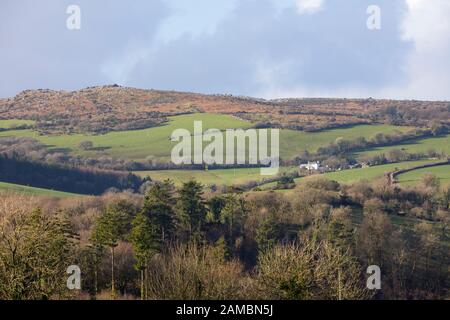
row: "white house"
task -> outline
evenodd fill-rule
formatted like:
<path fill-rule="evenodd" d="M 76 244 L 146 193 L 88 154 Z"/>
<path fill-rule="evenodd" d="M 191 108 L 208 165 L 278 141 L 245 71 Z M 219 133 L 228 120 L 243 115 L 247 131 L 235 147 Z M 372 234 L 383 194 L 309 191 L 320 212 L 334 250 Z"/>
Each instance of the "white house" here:
<path fill-rule="evenodd" d="M 300 165 L 300 169 L 305 169 L 311 171 L 317 171 L 320 167 L 320 163 L 317 161 L 313 162 L 309 162 L 306 164 L 302 164 Z"/>

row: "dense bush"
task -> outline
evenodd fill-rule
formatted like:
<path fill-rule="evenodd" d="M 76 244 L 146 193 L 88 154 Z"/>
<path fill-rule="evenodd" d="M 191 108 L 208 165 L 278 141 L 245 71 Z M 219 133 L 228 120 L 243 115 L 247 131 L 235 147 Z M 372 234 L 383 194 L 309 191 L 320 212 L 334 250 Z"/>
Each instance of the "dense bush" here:
<path fill-rule="evenodd" d="M 260 288 L 262 297 L 266 299 L 323 300 L 349 300 L 365 299 L 370 297 L 370 293 L 360 280 L 360 276 L 363 272 L 362 268 L 349 252 L 342 252 L 337 248 L 327 241 L 318 242 L 307 240 L 298 244 L 278 245 L 260 255 L 257 268 L 257 278 Z"/>

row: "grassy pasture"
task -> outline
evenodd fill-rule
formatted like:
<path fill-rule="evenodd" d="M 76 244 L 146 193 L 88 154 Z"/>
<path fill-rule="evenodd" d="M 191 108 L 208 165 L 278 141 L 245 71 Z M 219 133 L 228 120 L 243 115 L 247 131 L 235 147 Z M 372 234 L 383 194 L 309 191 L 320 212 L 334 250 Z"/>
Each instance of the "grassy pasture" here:
<path fill-rule="evenodd" d="M 161 180 L 170 179 L 177 185 L 179 185 L 190 180 L 195 180 L 205 185 L 210 185 L 214 184 L 218 186 L 223 185 L 238 185 L 247 183 L 251 181 L 259 182 L 271 177 L 261 175 L 259 168 L 238 168 L 236 169 L 223 169 L 203 171 L 201 170 L 170 170 L 148 171 L 138 171 L 134 173 L 142 177 L 150 176 L 154 180 L 163 181 Z M 280 167 L 280 173 L 294 172 L 298 169 L 294 167 Z"/>
<path fill-rule="evenodd" d="M 176 116 L 170 118 L 169 122 L 161 126 L 147 129 L 113 132 L 102 135 L 87 135 L 83 134 L 63 135 L 54 135 L 44 136 L 33 130 L 13 130 L 0 132 L 0 137 L 12 136 L 36 138 L 53 149 L 62 149 L 67 150 L 74 154 L 92 157 L 108 156 L 136 160 L 142 160 L 150 156 L 158 160 L 165 161 L 169 160 L 171 151 L 176 142 L 172 142 L 169 138 L 173 131 L 180 128 L 187 129 L 192 133 L 194 121 L 203 121 L 203 130 L 214 128 L 221 130 L 236 128 L 250 128 L 253 124 L 228 115 L 202 113 Z M 353 127 L 323 131 L 314 133 L 283 129 L 280 133 L 280 156 L 284 159 L 289 159 L 306 150 L 313 152 L 322 146 L 325 146 L 339 138 L 353 139 L 361 136 L 369 138 L 380 132 L 388 134 L 397 131 L 406 131 L 410 128 L 385 125 L 361 125 Z M 87 140 L 93 142 L 94 146 L 93 150 L 82 150 L 79 146 L 79 142 Z"/>
<path fill-rule="evenodd" d="M 374 137 L 377 133 L 392 134 L 397 131 L 406 132 L 412 128 L 406 127 L 401 127 L 389 125 L 358 125 L 352 127 L 322 131 L 320 132 L 307 132 L 291 130 L 282 130 L 280 134 L 280 148 L 281 156 L 288 159 L 293 157 L 302 151 L 306 150 L 310 152 L 315 152 L 321 147 L 327 146 L 330 143 L 334 142 L 337 138 L 342 138 L 351 140 L 360 137 L 364 137 L 367 139 Z"/>
<path fill-rule="evenodd" d="M 78 196 L 75 194 L 57 191 L 46 189 L 32 187 L 21 185 L 8 183 L 0 182 L 0 192 L 13 192 L 22 193 L 40 196 L 46 196 L 60 198 L 64 198 L 74 196 Z"/>
<path fill-rule="evenodd" d="M 397 169 L 409 168 L 428 163 L 432 163 L 436 161 L 430 160 L 424 160 L 420 161 L 413 161 L 383 165 L 364 168 L 352 169 L 333 172 L 317 175 L 313 175 L 309 177 L 303 178 L 299 178 L 295 179 L 296 184 L 300 183 L 306 179 L 317 177 L 323 177 L 332 180 L 336 181 L 342 184 L 346 184 L 360 181 L 364 180 L 368 180 L 370 181 L 384 176 L 385 173 L 393 171 Z M 270 183 L 262 186 L 263 190 L 274 186 L 276 183 Z"/>
<path fill-rule="evenodd" d="M 30 125 L 34 124 L 34 121 L 30 120 L 29 120 L 9 119 L 7 120 L 0 120 L 0 128 L 3 129 L 8 129 L 12 128 L 16 126 L 25 125 Z"/>
<path fill-rule="evenodd" d="M 353 169 L 334 172 L 328 173 L 323 174 L 323 176 L 331 180 L 334 180 L 340 183 L 350 183 L 359 181 L 364 180 L 372 180 L 378 178 L 383 177 L 385 173 L 393 171 L 396 169 L 400 169 L 409 168 L 423 164 L 436 162 L 432 160 L 423 160 L 421 161 L 412 161 L 397 163 L 383 165 L 364 168 Z"/>
<path fill-rule="evenodd" d="M 408 185 L 413 185 L 420 181 L 423 175 L 428 174 L 433 174 L 439 178 L 442 186 L 450 186 L 450 165 L 443 165 L 445 166 L 440 166 L 420 169 L 412 171 L 399 175 L 397 179 L 401 184 Z"/>
<path fill-rule="evenodd" d="M 333 172 L 323 174 L 322 176 L 328 179 L 336 181 L 343 184 L 366 180 L 370 181 L 384 176 L 385 173 L 393 171 L 396 169 L 400 169 L 409 168 L 423 164 L 436 162 L 432 160 L 422 160 L 420 161 L 412 161 L 397 163 L 376 166 L 365 168 L 352 169 Z"/>
<path fill-rule="evenodd" d="M 395 149 L 399 149 L 411 153 L 415 153 L 426 152 L 430 150 L 434 150 L 438 152 L 442 152 L 450 155 L 450 135 L 447 136 L 431 138 L 422 139 L 406 143 L 396 145 L 392 146 L 373 148 L 369 150 L 358 153 L 357 155 L 373 155 L 382 153 L 387 154 L 391 150 Z"/>
<path fill-rule="evenodd" d="M 176 143 L 170 141 L 170 137 L 173 131 L 180 128 L 187 129 L 192 133 L 193 131 L 194 121 L 203 121 L 203 130 L 214 128 L 221 130 L 228 128 L 247 128 L 252 126 L 251 124 L 233 117 L 213 114 L 189 114 L 191 115 L 173 116 L 168 123 L 157 127 L 140 130 L 133 130 L 116 132 L 112 132 L 102 135 L 87 135 L 83 134 L 43 136 L 32 130 L 21 130 L 4 132 L 0 133 L 0 136 L 9 136 L 32 137 L 37 139 L 51 148 L 56 149 L 69 149 L 72 153 L 84 156 L 96 157 L 105 156 L 118 157 L 127 159 L 142 160 L 151 155 L 156 158 L 165 160 L 169 159 L 172 148 Z M 79 148 L 79 143 L 86 140 L 92 141 L 95 149 L 86 151 Z"/>

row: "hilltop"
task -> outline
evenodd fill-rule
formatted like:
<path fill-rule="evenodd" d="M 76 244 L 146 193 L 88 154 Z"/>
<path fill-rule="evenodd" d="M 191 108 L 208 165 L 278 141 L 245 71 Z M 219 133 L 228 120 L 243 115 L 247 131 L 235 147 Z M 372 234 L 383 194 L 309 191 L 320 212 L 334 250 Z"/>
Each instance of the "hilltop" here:
<path fill-rule="evenodd" d="M 0 119 L 16 119 L 33 120 L 37 129 L 45 133 L 59 132 L 72 133 L 102 133 L 113 131 L 148 128 L 166 122 L 168 116 L 190 113 L 211 113 L 230 114 L 255 123 L 260 127 L 280 127 L 306 131 L 315 131 L 359 124 L 381 123 L 425 127 L 431 127 L 433 122 L 450 124 L 450 102 L 380 100 L 372 99 L 348 99 L 296 98 L 269 100 L 228 95 L 209 95 L 197 93 L 140 89 L 110 85 L 108 86 L 91 87 L 76 91 L 56 91 L 45 89 L 23 91 L 14 97 L 0 100 Z"/>

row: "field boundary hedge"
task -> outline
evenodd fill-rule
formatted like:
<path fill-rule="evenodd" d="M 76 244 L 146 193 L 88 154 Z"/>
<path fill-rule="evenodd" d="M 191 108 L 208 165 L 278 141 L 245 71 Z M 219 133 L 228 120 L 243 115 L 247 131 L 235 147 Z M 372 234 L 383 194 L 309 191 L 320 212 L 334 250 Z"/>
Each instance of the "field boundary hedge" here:
<path fill-rule="evenodd" d="M 409 172 L 417 170 L 422 169 L 433 167 L 448 165 L 450 164 L 450 158 L 447 159 L 447 160 L 435 163 L 421 165 L 409 168 L 401 169 L 391 172 L 388 175 L 388 184 L 391 185 L 398 183 L 397 179 L 396 178 L 400 175 Z"/>

